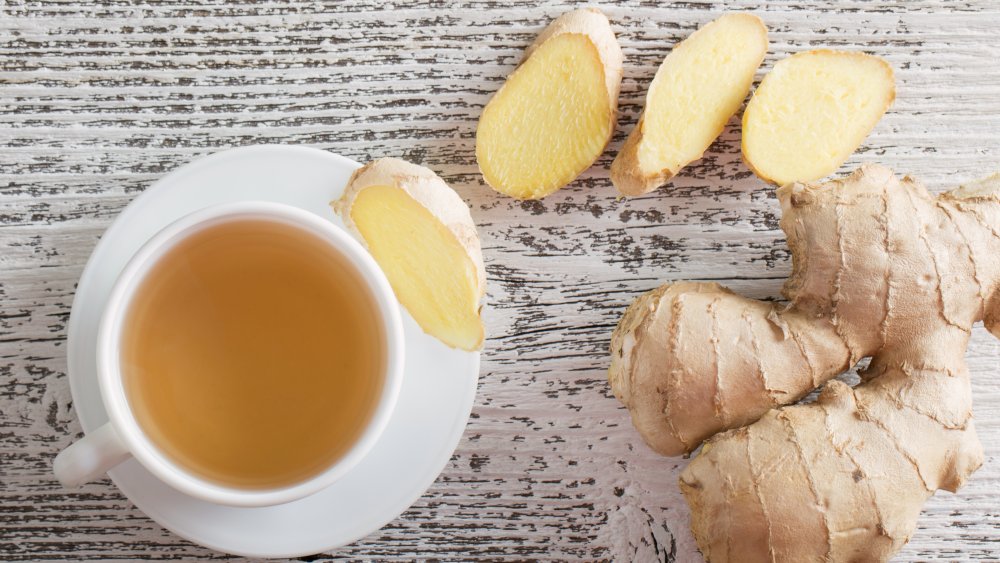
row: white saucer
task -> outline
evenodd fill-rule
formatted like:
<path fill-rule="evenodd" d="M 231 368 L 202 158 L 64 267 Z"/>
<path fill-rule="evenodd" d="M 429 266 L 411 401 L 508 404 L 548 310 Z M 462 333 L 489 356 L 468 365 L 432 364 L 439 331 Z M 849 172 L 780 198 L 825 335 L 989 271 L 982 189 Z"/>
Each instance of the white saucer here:
<path fill-rule="evenodd" d="M 452 350 L 425 334 L 403 309 L 406 363 L 404 381 L 397 407 L 382 437 L 369 454 L 339 482 L 310 497 L 277 507 L 241 508 L 221 506 L 188 497 L 159 481 L 133 459 L 108 472 L 114 482 L 135 505 L 162 526 L 191 541 L 223 552 L 254 557 L 293 557 L 323 552 L 355 541 L 384 526 L 409 507 L 430 486 L 449 460 L 467 424 L 478 382 L 479 354 Z M 135 251 L 157 231 L 180 216 L 212 204 L 243 200 L 266 200 L 295 205 L 343 226 L 327 204 L 339 196 L 358 163 L 322 150 L 289 146 L 258 146 L 224 151 L 183 166 L 152 185 L 120 214 L 98 243 L 81 277 L 73 303 L 68 336 L 68 368 L 74 406 L 85 431 L 91 431 L 108 420 L 97 387 L 95 354 L 97 325 L 114 280 Z"/>

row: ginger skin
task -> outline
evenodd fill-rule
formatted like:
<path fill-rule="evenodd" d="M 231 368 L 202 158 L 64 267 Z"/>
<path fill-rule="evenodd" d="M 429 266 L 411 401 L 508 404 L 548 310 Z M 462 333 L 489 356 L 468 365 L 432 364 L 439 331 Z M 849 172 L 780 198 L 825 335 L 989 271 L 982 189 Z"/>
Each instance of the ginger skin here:
<path fill-rule="evenodd" d="M 924 501 L 938 489 L 954 491 L 981 465 L 983 454 L 972 424 L 970 385 L 964 355 L 973 323 L 983 320 L 992 333 L 1000 335 L 1000 179 L 995 177 L 936 196 L 908 177 L 898 181 L 888 168 L 867 165 L 845 179 L 818 185 L 792 183 L 777 190 L 783 213 L 781 224 L 793 254 L 793 271 L 782 292 L 791 303 L 785 308 L 736 296 L 714 284 L 672 284 L 641 297 L 624 316 L 613 337 L 610 382 L 615 393 L 629 408 L 637 429 L 654 449 L 670 456 L 689 451 L 716 432 L 682 474 L 680 484 L 692 510 L 692 529 L 703 553 L 709 561 L 885 561 L 909 539 Z M 816 403 L 782 408 L 865 357 L 873 358 L 857 388 L 830 381 Z"/>

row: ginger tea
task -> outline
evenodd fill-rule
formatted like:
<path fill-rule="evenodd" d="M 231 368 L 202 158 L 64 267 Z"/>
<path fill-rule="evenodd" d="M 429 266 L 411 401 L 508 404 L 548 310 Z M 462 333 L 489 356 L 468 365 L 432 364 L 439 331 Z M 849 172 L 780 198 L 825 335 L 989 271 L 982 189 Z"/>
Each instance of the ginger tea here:
<path fill-rule="evenodd" d="M 244 219 L 209 226 L 183 240 L 166 253 L 140 283 L 125 319 L 121 362 L 126 395 L 140 427 L 167 458 L 193 474 L 225 486 L 254 489 L 283 487 L 307 480 L 336 463 L 360 437 L 372 417 L 384 384 L 385 339 L 371 292 L 346 260 L 314 234 L 276 221 Z"/>

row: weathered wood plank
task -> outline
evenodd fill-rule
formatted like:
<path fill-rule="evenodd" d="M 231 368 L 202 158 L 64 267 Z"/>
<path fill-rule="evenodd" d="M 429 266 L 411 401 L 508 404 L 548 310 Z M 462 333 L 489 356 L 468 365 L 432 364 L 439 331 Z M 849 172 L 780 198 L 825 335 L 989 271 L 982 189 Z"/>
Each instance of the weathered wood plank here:
<path fill-rule="evenodd" d="M 738 121 L 733 122 L 705 159 L 685 170 L 669 190 L 617 202 L 607 178 L 607 166 L 640 112 L 646 85 L 671 44 L 720 12 L 713 2 L 605 2 L 626 56 L 620 128 L 606 156 L 572 186 L 541 202 L 522 203 L 499 197 L 483 185 L 476 171 L 473 142 L 477 115 L 543 25 L 575 3 L 555 1 L 539 7 L 488 1 L 383 3 L 361 0 L 333 4 L 297 2 L 214 3 L 188 0 L 146 2 L 0 1 L 0 255 L 0 559 L 182 559 L 223 557 L 177 538 L 143 516 L 106 481 L 65 491 L 51 479 L 51 457 L 79 434 L 65 375 L 65 331 L 75 283 L 101 232 L 133 197 L 175 166 L 224 148 L 261 143 L 308 144 L 360 160 L 386 155 L 401 156 L 434 168 L 463 193 L 481 229 L 489 274 L 488 341 L 474 415 L 453 460 L 429 492 L 402 517 L 333 557 L 405 560 L 416 558 L 517 560 L 529 558 L 695 561 L 700 559 L 687 529 L 688 513 L 674 482 L 685 461 L 659 458 L 643 446 L 604 380 L 608 334 L 632 297 L 666 279 L 715 279 L 754 297 L 776 298 L 790 265 L 772 189 L 752 177 L 740 161 Z M 787 53 L 823 46 L 865 50 L 888 58 L 897 71 L 898 102 L 844 171 L 864 161 L 881 161 L 940 190 L 1000 169 L 1000 2 L 810 0 L 767 2 L 740 0 L 726 6 L 760 13 L 771 29 L 772 48 L 761 74 Z M 978 328 L 969 350 L 978 431 L 986 449 L 986 464 L 958 495 L 938 494 L 927 504 L 916 535 L 898 560 L 994 560 L 1000 552 L 1000 379 L 996 375 L 1000 344 Z"/>

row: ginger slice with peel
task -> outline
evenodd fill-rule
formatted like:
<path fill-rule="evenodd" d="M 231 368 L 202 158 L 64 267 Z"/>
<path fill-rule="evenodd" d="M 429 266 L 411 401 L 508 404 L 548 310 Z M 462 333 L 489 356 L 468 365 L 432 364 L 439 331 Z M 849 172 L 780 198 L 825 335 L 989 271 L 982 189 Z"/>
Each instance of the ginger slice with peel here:
<path fill-rule="evenodd" d="M 794 54 L 778 62 L 758 87 L 743 116 L 742 145 L 743 158 L 751 169 L 761 178 L 779 186 L 795 181 L 812 181 L 833 173 L 860 145 L 895 99 L 895 88 L 892 68 L 881 58 L 861 53 L 822 50 Z"/>
<path fill-rule="evenodd" d="M 481 348 L 484 336 L 479 304 L 485 289 L 485 273 L 479 239 L 468 208 L 459 195 L 430 170 L 398 159 L 387 158 L 371 162 L 354 173 L 342 197 L 333 206 L 352 231 L 358 234 L 386 276 L 398 299 L 424 331 L 451 347 L 471 351 Z"/>
<path fill-rule="evenodd" d="M 750 89 L 755 73 L 768 50 L 767 30 L 760 18 L 749 14 L 732 13 L 724 15 L 702 27 L 677 45 L 664 60 L 650 85 L 643 114 L 611 166 L 611 178 L 618 191 L 625 195 L 640 195 L 663 185 L 689 163 L 700 158 L 722 131 L 730 118 L 736 113 Z"/>
<path fill-rule="evenodd" d="M 552 22 L 527 51 L 526 58 L 486 106 L 480 118 L 476 135 L 476 157 L 485 181 L 497 191 L 518 199 L 541 199 L 571 182 L 597 160 L 612 137 L 622 72 L 622 53 L 606 17 L 597 10 L 583 9 L 565 14 Z"/>

